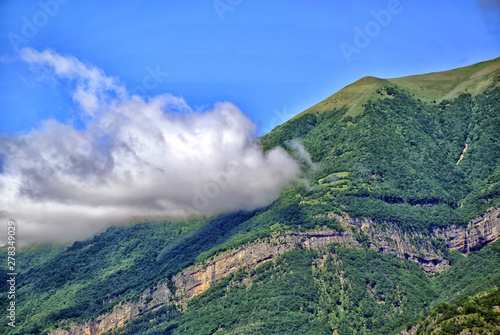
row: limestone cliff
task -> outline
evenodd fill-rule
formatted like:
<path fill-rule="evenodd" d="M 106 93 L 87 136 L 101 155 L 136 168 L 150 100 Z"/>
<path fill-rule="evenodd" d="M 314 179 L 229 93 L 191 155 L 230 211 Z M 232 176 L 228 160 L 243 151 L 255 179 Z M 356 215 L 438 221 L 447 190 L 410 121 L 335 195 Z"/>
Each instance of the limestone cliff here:
<path fill-rule="evenodd" d="M 286 252 L 295 249 L 298 243 L 302 244 L 304 247 L 316 249 L 334 242 L 352 246 L 359 247 L 359 243 L 349 234 L 332 230 L 323 230 L 304 233 L 300 233 L 290 232 L 280 236 L 275 236 L 269 241 L 257 241 L 221 254 L 203 264 L 188 268 L 178 275 L 174 276 L 172 280 L 178 289 L 177 293 L 183 297 L 189 299 L 207 290 L 211 285 L 226 276 L 239 270 L 240 268 L 245 267 L 252 269 L 267 261 L 273 260 L 278 256 Z"/>
<path fill-rule="evenodd" d="M 122 303 L 114 307 L 112 311 L 92 319 L 84 324 L 71 326 L 69 330 L 58 330 L 50 334 L 65 335 L 71 334 L 80 335 L 88 335 L 101 334 L 122 326 L 127 321 L 177 300 L 180 306 L 192 298 L 206 291 L 213 284 L 244 267 L 252 269 L 267 261 L 275 260 L 278 256 L 295 248 L 299 244 L 306 248 L 319 249 L 331 243 L 337 243 L 354 248 L 369 247 L 380 252 L 389 254 L 418 263 L 426 273 L 431 274 L 445 270 L 450 266 L 442 252 L 435 245 L 436 241 L 442 241 L 448 249 L 466 253 L 477 250 L 500 237 L 500 208 L 491 209 L 483 215 L 471 221 L 467 227 L 454 226 L 444 229 L 434 229 L 434 236 L 405 232 L 390 223 L 376 223 L 368 219 L 356 219 L 329 213 L 327 217 L 334 218 L 341 223 L 344 231 L 337 231 L 328 229 L 304 232 L 285 232 L 266 240 L 259 240 L 220 254 L 202 264 L 189 267 L 171 279 L 177 289 L 174 297 L 165 284 L 158 285 L 155 289 L 145 291 L 138 301 Z"/>
<path fill-rule="evenodd" d="M 82 335 L 88 335 L 101 334 L 112 330 L 122 326 L 128 321 L 136 318 L 145 313 L 153 311 L 159 308 L 169 301 L 172 295 L 166 284 L 160 284 L 152 290 L 144 291 L 138 301 L 121 303 L 115 306 L 112 311 L 91 319 L 83 324 L 70 326 L 69 329 L 61 329 L 49 334 L 66 335 L 71 335 L 75 334 Z"/>
<path fill-rule="evenodd" d="M 467 227 L 452 226 L 445 229 L 436 229 L 435 234 L 445 240 L 447 248 L 451 250 L 457 250 L 462 253 L 468 254 L 469 252 L 479 250 L 487 244 L 497 240 L 500 236 L 500 207 L 498 208 L 491 208 L 484 214 L 470 221 Z"/>
<path fill-rule="evenodd" d="M 355 235 L 359 240 L 361 232 L 367 238 L 368 243 L 364 243 L 379 252 L 391 254 L 401 259 L 406 259 L 418 263 L 427 274 L 433 274 L 449 268 L 449 263 L 444 257 L 443 253 L 436 249 L 435 244 L 436 240 L 429 236 L 422 233 L 416 232 L 411 233 L 405 232 L 393 224 L 387 223 L 377 223 L 369 219 L 360 219 L 352 218 L 346 215 L 342 216 L 331 213 L 327 216 L 336 218 L 343 226 L 357 227 L 360 231 Z"/>

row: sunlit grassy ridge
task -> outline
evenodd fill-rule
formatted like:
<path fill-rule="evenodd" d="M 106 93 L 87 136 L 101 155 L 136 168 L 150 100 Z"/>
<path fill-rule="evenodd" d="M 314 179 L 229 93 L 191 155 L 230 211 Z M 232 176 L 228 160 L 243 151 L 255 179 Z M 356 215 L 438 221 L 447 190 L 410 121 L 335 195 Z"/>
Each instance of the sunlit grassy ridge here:
<path fill-rule="evenodd" d="M 474 96 L 484 91 L 486 88 L 495 83 L 498 85 L 498 79 L 500 76 L 500 58 L 491 60 L 452 70 L 399 78 L 387 79 L 392 83 L 394 83 L 410 90 L 416 97 L 428 102 L 435 100 L 439 102 L 446 99 L 447 100 L 454 99 L 464 92 L 469 93 Z"/>
<path fill-rule="evenodd" d="M 387 97 L 384 88 L 397 85 L 401 88 L 407 89 L 418 98 L 426 102 L 448 100 L 458 97 L 462 93 L 467 92 L 475 95 L 484 91 L 487 87 L 496 82 L 500 76 L 500 57 L 491 60 L 452 70 L 398 78 L 384 79 L 369 76 L 364 77 L 349 85 L 322 101 L 306 110 L 292 119 L 295 119 L 306 113 L 320 114 L 347 106 L 346 116 L 355 116 L 363 112 L 365 103 L 369 100 L 374 100 Z"/>
<path fill-rule="evenodd" d="M 306 110 L 294 118 L 294 119 L 306 113 L 313 113 L 318 115 L 334 109 L 340 109 L 345 106 L 346 106 L 348 110 L 346 115 L 354 116 L 360 114 L 364 109 L 363 105 L 369 100 L 375 100 L 386 95 L 380 95 L 376 90 L 381 90 L 386 87 L 391 86 L 391 82 L 387 80 L 369 76 L 368 77 L 364 77 L 353 83 L 345 87 L 333 95 Z"/>

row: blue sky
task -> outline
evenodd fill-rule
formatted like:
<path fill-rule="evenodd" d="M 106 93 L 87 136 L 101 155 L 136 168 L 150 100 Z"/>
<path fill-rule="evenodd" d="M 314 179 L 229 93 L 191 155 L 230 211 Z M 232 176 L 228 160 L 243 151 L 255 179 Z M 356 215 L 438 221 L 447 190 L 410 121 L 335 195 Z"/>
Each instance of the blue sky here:
<path fill-rule="evenodd" d="M 0 134 L 26 132 L 39 126 L 41 121 L 52 117 L 64 123 L 74 113 L 76 108 L 64 82 L 40 80 L 14 49 L 28 46 L 40 52 L 48 48 L 62 55 L 70 55 L 104 70 L 107 75 L 118 78 L 130 91 L 149 96 L 167 93 L 183 97 L 192 108 L 207 108 L 219 101 L 229 101 L 236 105 L 258 125 L 259 135 L 363 76 L 394 77 L 450 69 L 500 56 L 500 14 L 498 1 L 489 0 L 472 1 L 326 1 L 314 0 L 262 1 L 258 0 L 154 1 L 86 1 L 68 0 L 16 1 L 3 1 L 0 8 Z M 372 28 L 370 41 L 346 58 L 341 47 L 343 42 L 354 47 L 357 28 L 363 31 Z M 374 13 L 387 11 L 391 5 L 398 9 L 376 29 Z M 156 79 L 149 72 L 157 72 Z"/>

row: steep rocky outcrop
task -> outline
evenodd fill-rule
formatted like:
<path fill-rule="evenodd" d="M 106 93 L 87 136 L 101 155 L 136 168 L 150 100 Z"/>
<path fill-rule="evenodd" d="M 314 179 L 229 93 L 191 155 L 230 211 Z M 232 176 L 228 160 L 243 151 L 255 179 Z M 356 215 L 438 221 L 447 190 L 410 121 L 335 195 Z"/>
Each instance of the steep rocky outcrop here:
<path fill-rule="evenodd" d="M 185 298 L 189 299 L 207 290 L 211 285 L 226 276 L 237 271 L 241 268 L 246 267 L 252 269 L 267 261 L 273 260 L 278 256 L 288 251 L 295 249 L 299 243 L 304 247 L 316 249 L 332 243 L 340 243 L 354 247 L 359 247 L 359 243 L 348 233 L 331 230 L 318 231 L 302 233 L 290 232 L 280 236 L 276 236 L 268 241 L 257 241 L 221 254 L 203 264 L 188 268 L 178 275 L 174 276 L 172 280 L 178 289 L 178 293 Z"/>
<path fill-rule="evenodd" d="M 500 207 L 498 208 L 491 208 L 484 214 L 470 221 L 467 227 L 453 226 L 443 229 L 436 229 L 435 234 L 445 240 L 447 248 L 451 250 L 457 250 L 462 253 L 467 254 L 472 251 L 477 251 L 486 245 L 496 240 L 500 237 Z"/>
<path fill-rule="evenodd" d="M 155 310 L 161 307 L 170 301 L 172 294 L 165 283 L 156 286 L 153 290 L 148 290 L 143 293 L 138 301 L 121 303 L 115 306 L 112 311 L 91 319 L 83 324 L 70 326 L 65 329 L 59 329 L 49 334 L 62 335 L 89 335 L 100 334 L 111 331 L 122 326 L 128 321 L 136 318 L 144 314 Z"/>
<path fill-rule="evenodd" d="M 352 218 L 346 215 L 342 216 L 332 213 L 327 215 L 338 220 L 344 226 L 357 227 L 359 231 L 353 233 L 356 238 L 366 240 L 365 245 L 379 252 L 393 255 L 401 259 L 406 259 L 418 263 L 427 274 L 433 274 L 449 268 L 449 263 L 444 257 L 443 253 L 436 248 L 437 241 L 424 234 L 417 232 L 409 233 L 404 231 L 393 224 L 387 223 L 378 223 L 368 219 L 360 219 Z"/>
<path fill-rule="evenodd" d="M 112 311 L 92 319 L 81 325 L 73 325 L 67 330 L 58 330 L 52 333 L 56 335 L 81 334 L 91 335 L 103 333 L 124 325 L 127 320 L 134 319 L 143 314 L 157 309 L 166 304 L 171 304 L 174 297 L 181 306 L 190 299 L 204 292 L 215 283 L 244 267 L 252 269 L 266 262 L 276 259 L 279 255 L 296 248 L 299 244 L 306 248 L 319 249 L 331 243 L 336 243 L 355 248 L 369 247 L 379 252 L 389 254 L 418 263 L 428 275 L 448 269 L 449 265 L 442 252 L 436 245 L 441 241 L 449 250 L 457 250 L 465 254 L 479 249 L 500 237 L 500 208 L 491 209 L 483 215 L 471 221 L 467 227 L 454 226 L 444 229 L 434 229 L 434 236 L 405 232 L 390 223 L 377 223 L 368 219 L 356 219 L 331 213 L 327 214 L 330 219 L 336 218 L 343 228 L 343 232 L 329 229 L 304 232 L 288 232 L 263 240 L 259 240 L 220 254 L 202 264 L 189 267 L 171 279 L 177 289 L 174 296 L 165 283 L 144 292 L 138 301 L 122 303 L 114 307 Z"/>
<path fill-rule="evenodd" d="M 348 233 L 331 230 L 296 233 L 292 232 L 280 236 L 276 236 L 267 241 L 257 241 L 221 254 L 199 265 L 189 267 L 171 279 L 177 289 L 174 297 L 166 284 L 159 285 L 156 289 L 144 291 L 139 301 L 122 303 L 114 307 L 112 311 L 92 319 L 81 325 L 74 325 L 67 329 L 61 329 L 51 333 L 55 335 L 88 335 L 101 334 L 124 325 L 126 320 L 134 319 L 143 314 L 157 309 L 166 304 L 172 303 L 172 298 L 176 298 L 180 306 L 190 299 L 204 292 L 213 284 L 230 274 L 235 272 L 244 267 L 252 269 L 267 261 L 273 260 L 280 255 L 297 247 L 298 242 L 307 248 L 319 248 L 335 242 L 354 247 L 360 247 L 359 243 Z"/>
<path fill-rule="evenodd" d="M 411 329 L 404 330 L 399 333 L 399 335 L 413 335 L 417 334 L 418 328 L 419 330 L 419 325 L 416 325 L 410 328 Z"/>

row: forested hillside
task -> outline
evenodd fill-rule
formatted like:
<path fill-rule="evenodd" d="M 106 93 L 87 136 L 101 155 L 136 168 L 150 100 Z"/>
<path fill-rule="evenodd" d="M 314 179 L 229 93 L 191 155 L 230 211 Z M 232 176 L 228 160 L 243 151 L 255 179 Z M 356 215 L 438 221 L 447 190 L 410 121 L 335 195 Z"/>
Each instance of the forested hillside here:
<path fill-rule="evenodd" d="M 264 151 L 280 145 L 300 161 L 303 169 L 301 180 L 280 195 L 270 206 L 253 211 L 242 211 L 182 222 L 147 222 L 109 228 L 106 232 L 69 246 L 36 246 L 18 253 L 17 328 L 0 323 L 2 334 L 165 334 L 363 334 L 396 334 L 403 331 L 429 332 L 433 329 L 452 329 L 459 318 L 467 319 L 463 327 L 480 327 L 493 331 L 498 318 L 491 307 L 498 304 L 498 290 L 490 290 L 500 283 L 500 241 L 488 243 L 500 235 L 499 215 L 476 219 L 489 210 L 495 214 L 500 202 L 500 59 L 465 68 L 436 74 L 385 80 L 370 77 L 355 83 L 275 129 L 260 139 Z M 231 251 L 246 249 L 254 256 L 253 261 L 233 267 L 222 275 L 216 263 L 213 272 L 203 270 L 218 257 L 229 255 L 219 263 L 234 261 Z M 198 294 L 188 295 L 177 279 L 188 277 L 186 270 L 204 283 Z M 7 270 L 0 271 L 1 309 L 7 309 Z M 467 247 L 458 252 L 448 241 L 453 237 Z M 310 154 L 311 162 L 298 152 L 299 143 Z M 478 236 L 473 252 L 468 253 L 473 233 Z M 326 237 L 339 242 L 319 244 Z M 1 250 L 1 257 L 7 259 L 6 250 Z M 105 326 L 108 321 L 121 327 Z"/>
<path fill-rule="evenodd" d="M 355 216 L 366 216 L 378 220 L 392 221 L 413 229 L 425 229 L 435 226 L 445 226 L 455 223 L 464 223 L 500 202 L 500 145 L 499 141 L 500 117 L 500 95 L 497 86 L 492 86 L 483 93 L 473 97 L 465 93 L 451 101 L 444 100 L 440 103 L 424 103 L 405 90 L 395 87 L 384 89 L 388 97 L 366 103 L 364 113 L 355 117 L 345 116 L 347 109 L 335 110 L 318 115 L 306 114 L 289 122 L 263 137 L 262 142 L 265 149 L 280 145 L 286 147 L 294 138 L 300 140 L 317 166 L 308 170 L 312 187 L 294 190 L 304 203 L 304 208 L 313 208 L 319 211 L 345 211 Z M 467 143 L 467 150 L 462 160 L 458 162 Z"/>
<path fill-rule="evenodd" d="M 413 327 L 408 326 L 407 332 L 402 334 L 430 334 L 434 333 L 447 334 L 467 333 L 476 334 L 498 334 L 500 331 L 500 289 L 494 288 L 462 299 L 450 305 L 445 302 L 438 305 L 435 310 L 430 313 L 428 317 Z"/>

